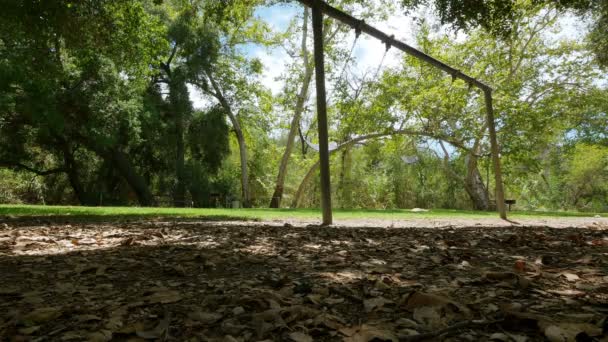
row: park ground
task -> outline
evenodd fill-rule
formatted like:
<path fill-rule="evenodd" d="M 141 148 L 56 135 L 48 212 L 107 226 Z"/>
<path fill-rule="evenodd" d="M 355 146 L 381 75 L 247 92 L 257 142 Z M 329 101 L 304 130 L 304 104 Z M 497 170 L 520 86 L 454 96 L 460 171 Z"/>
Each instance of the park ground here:
<path fill-rule="evenodd" d="M 420 213 L 403 210 L 379 211 L 335 211 L 335 226 L 318 227 L 320 212 L 313 210 L 106 208 L 32 206 L 0 206 L 0 340 L 19 341 L 136 341 L 155 340 L 178 341 L 542 341 L 606 341 L 608 303 L 608 214 L 513 212 L 509 222 L 497 219 L 494 213 L 435 210 Z"/>

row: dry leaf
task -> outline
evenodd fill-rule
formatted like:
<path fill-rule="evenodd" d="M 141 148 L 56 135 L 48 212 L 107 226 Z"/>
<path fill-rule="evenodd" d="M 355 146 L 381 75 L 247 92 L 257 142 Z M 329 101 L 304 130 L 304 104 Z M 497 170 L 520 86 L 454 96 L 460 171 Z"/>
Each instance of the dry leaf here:
<path fill-rule="evenodd" d="M 32 327 L 28 327 L 20 328 L 18 331 L 19 333 L 25 335 L 30 335 L 39 330 L 40 328 L 40 326 L 30 326 Z"/>
<path fill-rule="evenodd" d="M 146 301 L 151 304 L 165 304 L 177 302 L 183 300 L 181 295 L 178 291 L 170 290 L 163 290 L 161 291 L 155 292 L 149 295 L 142 298 L 145 302 Z"/>
<path fill-rule="evenodd" d="M 368 313 L 373 311 L 376 309 L 382 308 L 385 304 L 393 302 L 382 297 L 374 297 L 376 298 L 367 299 L 363 301 L 364 307 L 366 312 Z"/>
<path fill-rule="evenodd" d="M 43 308 L 38 308 L 24 316 L 23 320 L 30 322 L 39 323 L 43 323 L 60 317 L 62 313 L 61 308 L 57 307 L 45 307 Z"/>
<path fill-rule="evenodd" d="M 438 295 L 420 292 L 419 291 L 413 293 L 406 299 L 405 306 L 406 309 L 411 311 L 417 308 L 429 306 L 434 307 L 434 306 L 441 307 L 450 307 L 463 314 L 467 316 L 471 313 L 469 309 L 465 306 L 461 304 L 444 297 Z"/>
<path fill-rule="evenodd" d="M 561 273 L 561 276 L 565 277 L 568 281 L 573 282 L 581 279 L 580 278 L 578 275 L 571 273 L 563 272 L 565 273 Z"/>
<path fill-rule="evenodd" d="M 527 263 L 523 260 L 517 260 L 514 265 L 514 269 L 516 272 L 523 273 L 525 272 L 526 264 Z"/>
<path fill-rule="evenodd" d="M 405 309 L 412 310 L 419 307 L 432 306 L 444 306 L 451 303 L 451 301 L 444 297 L 432 294 L 425 293 L 421 292 L 412 292 L 407 299 L 405 305 Z"/>
<path fill-rule="evenodd" d="M 568 289 L 567 289 L 565 290 L 548 290 L 547 292 L 558 295 L 565 296 L 580 297 L 585 295 L 587 293 L 580 291 Z"/>
<path fill-rule="evenodd" d="M 416 308 L 413 313 L 413 318 L 418 322 L 428 328 L 432 329 L 436 329 L 441 328 L 446 326 L 442 317 L 441 309 L 442 308 L 438 307 L 425 306 Z"/>
<path fill-rule="evenodd" d="M 508 286 L 516 286 L 526 290 L 530 285 L 530 280 L 524 276 L 511 272 L 486 272 L 482 277 L 484 280 L 493 282 L 498 281 L 504 282 Z"/>
<path fill-rule="evenodd" d="M 290 333 L 289 336 L 293 341 L 298 342 L 313 342 L 313 338 L 309 335 L 305 333 L 299 332 L 292 332 L 294 333 Z"/>
<path fill-rule="evenodd" d="M 75 317 L 77 321 L 82 323 L 83 322 L 96 321 L 100 321 L 102 320 L 101 317 L 95 315 L 91 315 L 89 314 L 87 315 L 81 315 L 75 316 Z"/>
<path fill-rule="evenodd" d="M 153 330 L 149 331 L 142 331 L 140 330 L 136 331 L 137 336 L 146 339 L 157 339 L 165 337 L 167 335 L 171 319 L 169 313 L 165 313 L 165 316 Z"/>
<path fill-rule="evenodd" d="M 362 324 L 364 325 L 349 328 L 345 328 L 340 330 L 341 333 L 346 336 L 343 340 L 345 342 L 367 342 L 375 340 L 376 341 L 392 341 L 397 342 L 398 338 L 394 334 L 393 332 L 387 329 L 383 329 L 379 327 L 375 327 L 370 325 Z"/>
<path fill-rule="evenodd" d="M 222 314 L 210 312 L 195 311 L 189 314 L 188 313 L 188 317 L 193 320 L 199 322 L 203 324 L 211 324 L 215 323 L 220 320 L 223 316 Z"/>
<path fill-rule="evenodd" d="M 577 342 L 578 338 L 577 337 L 583 334 L 589 337 L 593 337 L 602 335 L 602 329 L 593 325 L 585 323 L 554 323 L 552 324 L 543 324 L 543 331 L 546 337 L 552 342 Z"/>
<path fill-rule="evenodd" d="M 112 340 L 112 332 L 108 330 L 99 330 L 101 331 L 94 332 L 87 334 L 87 341 L 94 342 L 106 342 Z"/>

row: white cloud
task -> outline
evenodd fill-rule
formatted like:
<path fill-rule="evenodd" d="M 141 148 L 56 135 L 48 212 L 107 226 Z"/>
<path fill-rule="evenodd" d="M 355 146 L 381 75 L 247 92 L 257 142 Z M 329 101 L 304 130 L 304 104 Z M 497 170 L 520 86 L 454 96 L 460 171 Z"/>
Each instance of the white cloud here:
<path fill-rule="evenodd" d="M 262 76 L 262 84 L 270 89 L 274 95 L 281 93 L 283 87 L 283 83 L 277 79 L 285 70 L 287 64 L 290 58 L 284 50 L 279 48 L 267 49 L 260 48 L 253 51 L 253 57 L 260 59 L 260 60 L 264 66 L 264 72 Z"/>

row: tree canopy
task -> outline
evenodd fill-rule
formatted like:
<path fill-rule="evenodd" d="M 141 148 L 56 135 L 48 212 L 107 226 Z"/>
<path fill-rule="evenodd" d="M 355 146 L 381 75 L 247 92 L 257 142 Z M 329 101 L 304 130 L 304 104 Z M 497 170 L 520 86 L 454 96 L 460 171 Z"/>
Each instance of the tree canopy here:
<path fill-rule="evenodd" d="M 244 206 L 318 206 L 317 143 L 310 12 L 293 1 L 138 0 L 126 2 L 104 1 L 8 1 L 0 14 L 0 186 L 10 189 L 1 194 L 0 202 L 32 202 L 113 205 L 231 206 L 235 200 Z M 371 23 L 381 23 L 398 12 L 413 15 L 419 11 L 428 17 L 413 23 L 415 47 L 493 86 L 501 155 L 505 166 L 507 195 L 526 208 L 605 210 L 608 202 L 602 180 L 606 178 L 607 118 L 606 62 L 606 4 L 596 1 L 495 1 L 407 0 L 397 1 L 335 0 L 330 3 Z M 411 57 L 361 49 L 353 31 L 334 20 L 325 20 L 325 31 L 333 187 L 336 207 L 435 207 L 489 209 L 495 206 L 483 98 L 465 85 Z M 585 24 L 581 42 L 559 32 L 565 12 Z M 383 60 L 365 61 L 372 52 Z M 280 21 L 273 9 L 287 13 Z M 26 181 L 27 187 L 14 185 Z"/>

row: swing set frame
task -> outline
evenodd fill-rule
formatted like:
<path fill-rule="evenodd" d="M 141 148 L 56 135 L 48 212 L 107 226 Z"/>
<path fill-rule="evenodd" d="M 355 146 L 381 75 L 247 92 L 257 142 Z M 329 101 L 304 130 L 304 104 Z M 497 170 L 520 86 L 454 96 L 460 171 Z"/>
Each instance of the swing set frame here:
<path fill-rule="evenodd" d="M 314 42 L 314 52 L 316 87 L 316 97 L 320 163 L 322 216 L 322 225 L 329 225 L 333 224 L 331 201 L 330 165 L 329 156 L 327 110 L 327 103 L 325 83 L 323 28 L 324 14 L 349 26 L 354 29 L 358 37 L 361 33 L 365 33 L 381 41 L 387 48 L 394 47 L 451 75 L 453 79 L 460 79 L 482 91 L 484 95 L 486 110 L 486 119 L 488 124 L 495 179 L 495 196 L 497 211 L 502 219 L 507 219 L 500 159 L 499 152 L 493 106 L 492 87 L 426 54 L 391 36 L 344 12 L 331 6 L 322 0 L 297 0 L 302 4 L 312 9 L 312 18 Z"/>

